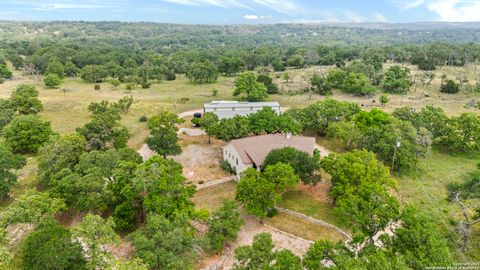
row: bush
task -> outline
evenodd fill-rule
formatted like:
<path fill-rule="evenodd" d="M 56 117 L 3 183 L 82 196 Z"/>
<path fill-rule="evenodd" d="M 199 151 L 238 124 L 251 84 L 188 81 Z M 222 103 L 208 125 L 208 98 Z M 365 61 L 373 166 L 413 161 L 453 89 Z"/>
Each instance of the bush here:
<path fill-rule="evenodd" d="M 445 93 L 451 94 L 455 94 L 459 92 L 460 91 L 460 87 L 458 83 L 456 83 L 452 80 L 448 80 L 444 82 L 443 82 L 440 88 L 440 92 Z"/>
<path fill-rule="evenodd" d="M 52 73 L 45 76 L 43 81 L 46 87 L 49 88 L 57 88 L 61 83 L 61 79 L 57 74 L 53 73 Z"/>
<path fill-rule="evenodd" d="M 236 174 L 236 170 L 233 168 L 229 162 L 225 160 L 221 160 L 220 163 L 221 168 L 226 171 L 232 174 Z"/>
<path fill-rule="evenodd" d="M 144 115 L 139 118 L 139 122 L 143 123 L 148 121 L 148 120 L 147 116 Z"/>

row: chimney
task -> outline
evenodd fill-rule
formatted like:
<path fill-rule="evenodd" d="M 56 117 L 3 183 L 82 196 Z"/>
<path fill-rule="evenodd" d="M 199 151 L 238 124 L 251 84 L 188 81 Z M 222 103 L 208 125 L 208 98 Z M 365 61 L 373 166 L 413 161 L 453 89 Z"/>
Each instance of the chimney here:
<path fill-rule="evenodd" d="M 291 132 L 287 132 L 286 134 L 286 138 L 289 139 L 291 138 L 292 134 Z"/>

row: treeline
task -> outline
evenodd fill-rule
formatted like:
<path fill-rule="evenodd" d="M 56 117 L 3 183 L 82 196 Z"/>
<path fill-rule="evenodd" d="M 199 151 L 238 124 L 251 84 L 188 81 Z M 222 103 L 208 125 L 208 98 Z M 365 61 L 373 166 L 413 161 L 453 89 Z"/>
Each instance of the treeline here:
<path fill-rule="evenodd" d="M 447 43 L 434 40 L 424 45 L 404 44 L 386 45 L 374 42 L 368 45 L 355 43 L 343 44 L 326 44 L 314 39 L 305 44 L 297 45 L 290 43 L 286 46 L 251 41 L 247 46 L 236 46 L 232 44 L 204 45 L 186 40 L 180 42 L 185 45 L 180 48 L 170 45 L 161 45 L 161 40 L 145 37 L 149 42 L 142 45 L 137 41 L 114 37 L 98 42 L 103 28 L 82 39 L 63 37 L 41 39 L 9 40 L 0 46 L 0 77 L 8 79 L 11 75 L 3 65 L 8 61 L 17 69 L 22 69 L 29 74 L 56 74 L 59 78 L 80 76 L 87 82 L 99 83 L 108 79 L 113 80 L 112 84 L 117 85 L 117 81 L 129 84 L 133 87 L 137 85 L 148 88 L 152 82 L 160 82 L 164 80 L 173 80 L 179 75 L 185 75 L 193 82 L 206 83 L 215 81 L 219 74 L 231 76 L 241 72 L 265 67 L 277 71 L 283 71 L 286 67 L 301 68 L 307 65 L 334 65 L 341 67 L 354 60 L 360 60 L 378 70 L 385 62 L 408 63 L 414 64 L 424 70 L 432 70 L 441 65 L 460 66 L 470 63 L 476 63 L 480 58 L 480 46 L 476 43 Z M 53 87 L 58 86 L 57 78 L 49 78 L 47 86 Z M 221 32 L 212 31 L 211 38 L 216 33 L 221 36 Z M 263 31 L 254 34 L 254 36 L 263 35 Z M 278 40 L 284 40 L 279 36 Z M 351 28 L 357 30 L 362 28 Z"/>

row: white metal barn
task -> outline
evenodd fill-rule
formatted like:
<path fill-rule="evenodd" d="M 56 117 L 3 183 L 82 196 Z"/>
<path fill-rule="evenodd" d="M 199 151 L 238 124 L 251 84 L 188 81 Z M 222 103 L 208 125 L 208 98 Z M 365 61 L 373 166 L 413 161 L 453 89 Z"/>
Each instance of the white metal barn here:
<path fill-rule="evenodd" d="M 220 119 L 228 118 L 232 118 L 237 115 L 245 116 L 263 109 L 265 107 L 270 107 L 276 112 L 280 115 L 280 104 L 277 102 L 249 102 L 227 101 L 211 101 L 213 102 L 204 104 L 204 113 L 209 112 L 215 113 Z"/>

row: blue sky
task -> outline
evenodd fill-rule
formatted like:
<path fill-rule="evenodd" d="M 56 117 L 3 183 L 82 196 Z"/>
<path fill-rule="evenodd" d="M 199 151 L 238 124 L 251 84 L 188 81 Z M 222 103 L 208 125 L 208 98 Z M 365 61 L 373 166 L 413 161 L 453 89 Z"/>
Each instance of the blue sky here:
<path fill-rule="evenodd" d="M 387 0 L 383 1 L 375 0 L 270 0 L 86 0 L 82 1 L 68 0 L 0 0 L 0 19 L 9 20 L 82 20 L 97 21 L 101 20 L 144 21 L 196 24 L 235 24 L 258 23 L 307 23 L 330 22 L 407 22 L 430 21 L 480 21 L 480 0 Z"/>

